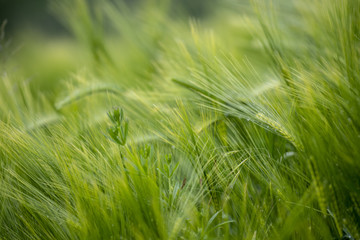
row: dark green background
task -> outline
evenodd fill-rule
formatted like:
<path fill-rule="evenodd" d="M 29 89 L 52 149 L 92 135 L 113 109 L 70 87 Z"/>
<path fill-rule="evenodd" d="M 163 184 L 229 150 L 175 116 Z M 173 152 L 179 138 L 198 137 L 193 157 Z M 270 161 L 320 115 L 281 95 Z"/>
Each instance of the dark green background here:
<path fill-rule="evenodd" d="M 67 32 L 54 15 L 48 8 L 48 0 L 0 0 L 0 22 L 7 18 L 8 22 L 6 30 L 11 33 L 15 31 L 20 31 L 25 28 L 38 30 L 47 34 L 63 34 Z M 191 17 L 202 18 L 209 14 L 216 4 L 217 0 L 172 0 L 171 11 L 178 16 L 186 18 Z M 129 3 L 135 4 L 142 0 L 125 0 Z"/>

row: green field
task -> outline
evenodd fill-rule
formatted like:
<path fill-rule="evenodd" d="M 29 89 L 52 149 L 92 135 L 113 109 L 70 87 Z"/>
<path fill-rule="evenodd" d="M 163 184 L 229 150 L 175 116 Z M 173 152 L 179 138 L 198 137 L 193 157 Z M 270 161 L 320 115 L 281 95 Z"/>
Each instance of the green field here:
<path fill-rule="evenodd" d="M 348 240 L 360 239 L 360 0 L 217 0 L 180 1 L 172 0 L 122 1 L 100 0 L 57 0 L 48 2 L 50 10 L 71 34 L 48 35 L 35 30 L 26 29 L 8 34 L 5 20 L 0 29 L 0 239 L 249 239 L 329 239 Z"/>

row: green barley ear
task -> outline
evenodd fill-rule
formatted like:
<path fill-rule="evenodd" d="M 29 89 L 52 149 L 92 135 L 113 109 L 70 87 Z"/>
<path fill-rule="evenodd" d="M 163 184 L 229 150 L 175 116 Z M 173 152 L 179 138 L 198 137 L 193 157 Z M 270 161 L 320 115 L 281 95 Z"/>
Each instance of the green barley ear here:
<path fill-rule="evenodd" d="M 286 139 L 292 143 L 298 150 L 303 151 L 304 151 L 304 146 L 299 142 L 282 126 L 277 122 L 269 118 L 263 114 L 261 113 L 257 113 L 256 116 L 257 119 L 265 123 L 278 132 Z"/>
<path fill-rule="evenodd" d="M 118 107 L 114 107 L 113 110 L 112 110 L 107 113 L 109 117 L 113 124 L 114 125 L 107 127 L 107 131 L 112 140 L 116 143 L 122 146 L 126 144 L 126 142 L 128 131 L 128 120 L 124 118 L 124 114 L 122 109 Z"/>

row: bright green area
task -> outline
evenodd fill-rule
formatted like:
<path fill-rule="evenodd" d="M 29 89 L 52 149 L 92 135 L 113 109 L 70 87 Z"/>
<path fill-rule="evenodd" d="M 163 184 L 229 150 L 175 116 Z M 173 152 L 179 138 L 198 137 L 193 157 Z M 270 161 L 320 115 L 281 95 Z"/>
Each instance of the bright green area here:
<path fill-rule="evenodd" d="M 50 39 L 35 33 L 25 32 L 17 36 L 11 45 L 7 45 L 7 38 L 0 35 L 0 239 L 301 239 L 360 239 L 360 0 L 231 1 L 217 2 L 209 14 L 190 20 L 181 16 L 167 0 L 153 0 L 131 4 L 108 1 L 63 0 L 50 2 L 52 8 L 77 39 Z"/>

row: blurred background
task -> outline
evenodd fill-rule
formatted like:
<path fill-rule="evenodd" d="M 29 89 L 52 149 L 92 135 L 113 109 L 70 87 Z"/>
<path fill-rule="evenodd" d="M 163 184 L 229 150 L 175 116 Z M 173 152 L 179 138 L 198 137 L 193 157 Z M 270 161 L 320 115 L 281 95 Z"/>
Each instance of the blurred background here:
<path fill-rule="evenodd" d="M 8 33 L 12 33 L 26 29 L 35 29 L 42 32 L 50 34 L 63 34 L 67 31 L 65 29 L 50 10 L 48 6 L 48 0 L 0 0 L 0 21 L 7 19 L 7 25 L 6 30 Z"/>
<path fill-rule="evenodd" d="M 46 0 L 0 0 L 0 23 L 6 19 L 8 21 L 6 29 L 8 33 L 16 33 L 16 32 L 30 29 L 36 31 L 50 35 L 67 34 L 69 33 L 65 27 L 61 23 L 55 13 L 50 9 L 49 5 L 50 1 Z M 170 3 L 171 4 L 170 8 L 174 17 L 182 17 L 186 18 L 190 17 L 199 18 L 203 18 L 211 14 L 218 2 L 218 0 L 171 0 Z M 142 0 L 126 0 L 127 4 L 135 7 Z"/>
<path fill-rule="evenodd" d="M 222 19 L 227 15 L 220 12 L 225 8 L 219 7 L 233 1 L 203 0 L 117 0 L 99 1 L 95 0 L 77 1 L 55 0 L 0 0 L 0 23 L 6 22 L 5 32 L 0 54 L 0 62 L 7 62 L 7 72 L 20 77 L 12 77 L 13 82 L 29 81 L 31 86 L 41 91 L 50 98 L 54 98 L 57 87 L 70 78 L 72 73 L 91 65 L 93 44 L 104 44 L 107 48 L 111 48 L 113 57 L 129 60 L 129 56 L 123 55 L 126 53 L 136 58 L 142 55 L 150 68 L 154 59 L 143 52 L 138 54 L 138 44 L 149 44 L 152 38 L 155 42 L 145 47 L 147 52 L 151 52 L 158 48 L 158 44 L 165 39 L 174 37 L 178 34 L 184 36 L 186 32 L 190 34 L 189 23 L 195 20 L 212 28 L 222 29 Z M 118 7 L 117 17 L 124 16 L 124 22 L 112 19 L 107 12 L 104 17 L 98 15 L 104 5 L 112 4 Z M 72 12 L 81 9 L 81 2 L 88 3 L 90 24 L 80 16 L 73 18 L 78 13 Z M 169 22 L 176 23 L 177 29 L 160 30 L 168 28 Z M 129 48 L 129 41 L 134 43 L 134 49 Z M 125 8 L 123 10 L 120 5 L 124 3 Z M 93 37 L 95 42 L 87 41 Z M 106 36 L 102 36 L 104 30 Z M 118 41 L 124 41 L 120 45 Z M 116 69 L 122 69 L 118 65 Z M 110 41 L 115 41 L 113 45 Z M 127 69 L 132 69 L 128 65 Z M 141 38 L 140 42 L 136 42 Z"/>

